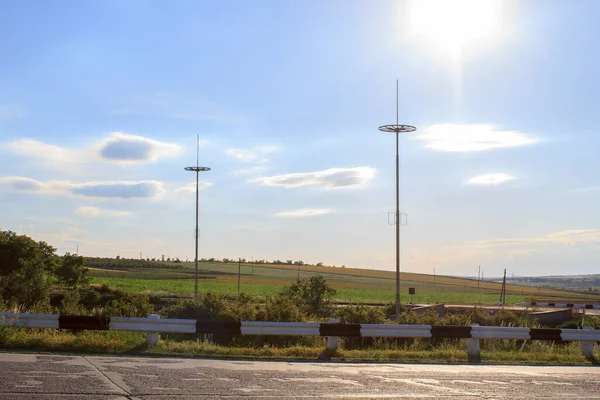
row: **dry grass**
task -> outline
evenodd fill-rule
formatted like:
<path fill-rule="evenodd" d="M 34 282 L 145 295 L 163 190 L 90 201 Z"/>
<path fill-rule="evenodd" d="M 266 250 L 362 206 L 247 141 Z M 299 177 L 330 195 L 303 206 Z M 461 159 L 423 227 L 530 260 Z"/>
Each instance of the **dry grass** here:
<path fill-rule="evenodd" d="M 109 332 L 88 331 L 77 333 L 49 330 L 0 328 L 0 348 L 52 351 L 64 353 L 97 353 L 130 354 L 180 355 L 209 357 L 302 360 L 317 360 L 321 359 L 382 361 L 399 362 L 467 362 L 466 346 L 464 341 L 454 344 L 445 344 L 432 348 L 427 346 L 425 342 L 417 342 L 411 346 L 399 346 L 395 348 L 367 348 L 355 350 L 344 349 L 343 344 L 335 351 L 328 351 L 322 346 L 310 347 L 306 346 L 276 347 L 269 346 L 257 347 L 227 347 L 200 341 L 186 341 L 160 340 L 156 347 L 148 348 L 145 342 L 145 334 L 141 333 L 107 331 Z M 594 363 L 581 355 L 578 343 L 571 343 L 565 346 L 557 346 L 547 342 L 536 342 L 523 350 L 514 350 L 514 346 L 510 345 L 504 351 L 501 346 L 489 346 L 493 349 L 482 349 L 481 358 L 483 363 L 555 364 L 568 364 L 587 365 Z M 597 347 L 595 360 L 600 359 L 600 351 Z"/>

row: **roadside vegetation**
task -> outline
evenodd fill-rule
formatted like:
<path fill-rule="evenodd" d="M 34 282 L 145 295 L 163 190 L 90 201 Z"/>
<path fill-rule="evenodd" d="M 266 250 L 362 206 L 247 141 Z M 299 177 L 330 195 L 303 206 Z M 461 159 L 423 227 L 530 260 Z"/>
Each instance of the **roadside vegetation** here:
<path fill-rule="evenodd" d="M 162 318 L 186 318 L 213 321 L 241 320 L 290 322 L 305 321 L 325 322 L 330 318 L 337 318 L 343 323 L 392 323 L 394 308 L 391 298 L 378 297 L 367 289 L 335 287 L 321 274 L 309 274 L 285 286 L 247 285 L 238 295 L 227 282 L 214 283 L 210 290 L 203 286 L 199 297 L 193 300 L 189 295 L 194 280 L 178 279 L 167 280 L 153 279 L 105 278 L 118 280 L 100 282 L 90 275 L 85 258 L 69 254 L 59 257 L 49 244 L 0 230 L 0 311 L 81 315 L 125 316 L 144 317 L 151 313 L 160 314 Z M 336 352 L 326 352 L 324 339 L 319 337 L 163 334 L 157 347 L 147 348 L 145 333 L 83 331 L 77 332 L 23 328 L 0 328 L 0 348 L 43 350 L 67 352 L 103 352 L 141 354 L 199 355 L 206 356 L 311 359 L 463 362 L 467 360 L 465 340 L 377 338 L 345 338 Z M 481 342 L 483 362 L 513 362 L 579 364 L 595 362 L 583 359 L 578 343 L 488 340 Z M 448 313 L 443 318 L 434 312 L 415 314 L 405 302 L 398 322 L 406 324 L 507 326 L 540 327 L 539 322 L 527 313 L 518 314 L 507 311 L 485 312 L 481 309 Z M 600 330 L 600 318 L 580 316 L 564 326 L 571 328 L 590 326 Z M 171 262 L 172 267 L 163 268 L 160 273 L 190 274 L 182 262 Z M 143 260 L 139 263 L 127 263 L 127 268 L 144 268 L 148 274 L 154 273 L 148 266 L 152 261 Z M 355 304 L 373 300 L 384 302 L 382 306 Z M 174 290 L 174 282 L 190 285 L 183 291 Z M 340 306 L 335 302 L 352 297 L 352 305 Z M 449 292 L 457 303 L 464 293 Z M 117 270 L 118 263 L 111 260 L 112 271 L 123 272 L 128 269 Z"/>

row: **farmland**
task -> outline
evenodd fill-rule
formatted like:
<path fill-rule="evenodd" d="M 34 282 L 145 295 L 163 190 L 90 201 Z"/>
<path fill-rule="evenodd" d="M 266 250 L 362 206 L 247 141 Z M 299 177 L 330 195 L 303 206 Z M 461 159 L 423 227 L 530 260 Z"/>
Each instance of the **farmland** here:
<path fill-rule="evenodd" d="M 389 303 L 394 300 L 395 276 L 394 271 L 388 271 L 301 265 L 246 264 L 209 262 L 200 262 L 199 267 L 199 289 L 201 293 L 209 291 L 228 294 L 238 293 L 238 268 L 240 273 L 240 292 L 251 295 L 264 296 L 277 294 L 285 287 L 295 282 L 298 278 L 303 279 L 316 275 L 323 275 L 330 285 L 337 290 L 336 301 L 357 303 Z M 189 296 L 194 293 L 194 264 L 186 262 L 178 263 L 168 263 L 156 262 L 151 266 L 135 267 L 111 263 L 110 269 L 100 268 L 102 264 L 91 259 L 93 267 L 90 271 L 91 282 L 97 284 L 105 283 L 132 292 L 160 293 L 164 295 Z M 498 301 L 501 288 L 501 283 L 453 277 L 401 272 L 401 294 L 403 302 L 424 303 L 443 302 L 447 303 L 488 304 Z M 595 298 L 599 297 L 586 294 L 576 294 L 559 290 L 508 284 L 506 300 L 508 304 L 516 304 L 528 297 L 561 298 Z M 416 288 L 416 294 L 412 297 L 408 295 L 408 287 Z"/>

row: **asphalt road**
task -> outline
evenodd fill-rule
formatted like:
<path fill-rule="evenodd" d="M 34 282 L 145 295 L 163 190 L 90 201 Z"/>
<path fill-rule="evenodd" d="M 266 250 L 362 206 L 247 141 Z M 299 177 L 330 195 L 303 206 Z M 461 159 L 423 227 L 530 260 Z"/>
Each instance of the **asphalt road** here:
<path fill-rule="evenodd" d="M 39 399 L 43 400 L 92 399 L 114 400 L 121 399 L 165 400 L 170 399 L 283 399 L 287 398 L 300 399 L 370 399 L 413 398 L 460 399 L 464 398 L 487 399 L 600 399 L 600 367 L 452 365 L 350 363 L 315 363 L 211 360 L 201 359 L 70 356 L 0 353 L 0 400 Z"/>

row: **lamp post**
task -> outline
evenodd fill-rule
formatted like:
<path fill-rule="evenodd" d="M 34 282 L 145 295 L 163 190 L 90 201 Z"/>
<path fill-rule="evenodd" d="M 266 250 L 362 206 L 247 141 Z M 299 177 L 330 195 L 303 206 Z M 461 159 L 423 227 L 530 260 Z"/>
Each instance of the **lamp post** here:
<path fill-rule="evenodd" d="M 186 171 L 192 171 L 196 173 L 196 217 L 195 240 L 195 279 L 194 294 L 194 298 L 198 298 L 198 246 L 199 230 L 198 226 L 199 212 L 199 173 L 212 170 L 208 167 L 202 167 L 198 165 L 199 147 L 199 138 L 198 136 L 197 153 L 197 162 L 196 166 L 188 167 L 185 168 Z"/>
<path fill-rule="evenodd" d="M 385 132 L 394 132 L 396 137 L 396 207 L 395 214 L 396 236 L 396 290 L 395 297 L 396 319 L 399 320 L 400 314 L 400 221 L 399 198 L 399 133 L 405 133 L 412 132 L 416 130 L 415 126 L 405 125 L 398 125 L 398 80 L 396 80 L 396 124 L 379 126 L 379 130 Z"/>

